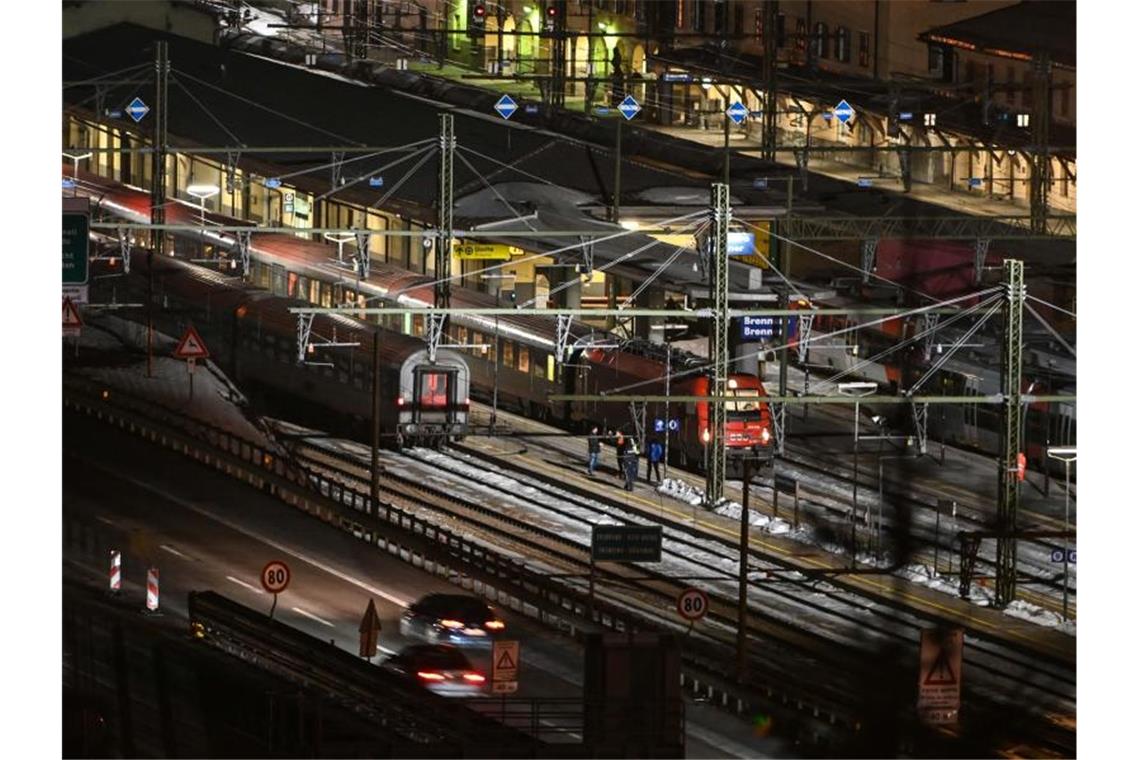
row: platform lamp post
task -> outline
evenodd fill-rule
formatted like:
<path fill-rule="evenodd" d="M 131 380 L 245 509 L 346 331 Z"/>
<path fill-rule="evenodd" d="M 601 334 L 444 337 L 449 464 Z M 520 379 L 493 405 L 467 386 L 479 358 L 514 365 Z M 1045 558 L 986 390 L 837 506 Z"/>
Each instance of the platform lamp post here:
<path fill-rule="evenodd" d="M 73 176 L 72 183 L 73 197 L 77 196 L 77 181 L 78 163 L 83 160 L 90 159 L 93 155 L 92 151 L 79 154 L 76 154 L 64 152 L 62 155 L 72 161 L 73 165 Z"/>
<path fill-rule="evenodd" d="M 1077 447 L 1048 447 L 1047 452 L 1048 457 L 1063 462 L 1065 466 L 1065 508 L 1063 545 L 1064 555 L 1063 559 L 1064 569 L 1063 594 L 1063 620 L 1068 621 L 1069 579 L 1069 541 L 1068 536 L 1070 520 L 1070 472 L 1071 464 L 1077 460 Z"/>
<path fill-rule="evenodd" d="M 858 486 L 859 468 L 859 398 L 867 396 L 875 392 L 878 387 L 876 383 L 863 381 L 839 383 L 837 388 L 841 395 L 855 398 L 854 411 L 854 446 L 853 467 L 854 471 L 850 519 L 851 525 L 851 556 L 852 568 L 856 562 L 856 521 Z"/>

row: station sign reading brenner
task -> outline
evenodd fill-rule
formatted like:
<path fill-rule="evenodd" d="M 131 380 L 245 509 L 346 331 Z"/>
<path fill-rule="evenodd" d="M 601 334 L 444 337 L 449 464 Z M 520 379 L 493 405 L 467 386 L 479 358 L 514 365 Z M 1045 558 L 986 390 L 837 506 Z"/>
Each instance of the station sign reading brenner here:
<path fill-rule="evenodd" d="M 607 525 L 605 526 L 593 526 L 592 531 L 591 553 L 594 561 L 661 562 L 662 530 L 661 526 L 629 526 Z"/>

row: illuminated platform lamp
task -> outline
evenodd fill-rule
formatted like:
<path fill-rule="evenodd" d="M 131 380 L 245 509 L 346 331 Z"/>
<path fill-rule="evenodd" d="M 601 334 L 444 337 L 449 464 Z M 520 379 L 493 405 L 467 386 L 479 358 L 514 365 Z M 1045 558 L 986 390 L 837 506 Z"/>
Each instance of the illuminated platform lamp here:
<path fill-rule="evenodd" d="M 355 240 L 355 235 L 343 233 L 323 233 L 323 237 L 327 240 L 336 244 L 338 249 L 337 264 L 343 266 L 345 263 L 343 257 L 343 246 L 347 243 L 351 242 Z"/>
<path fill-rule="evenodd" d="M 1069 581 L 1069 541 L 1068 536 L 1070 521 L 1070 469 L 1072 464 L 1077 458 L 1077 447 L 1049 447 L 1046 451 L 1048 457 L 1064 463 L 1065 467 L 1065 510 L 1063 548 L 1064 577 L 1063 586 L 1063 607 L 1062 612 L 1063 620 L 1068 621 Z"/>
<path fill-rule="evenodd" d="M 72 183 L 73 195 L 77 184 L 77 179 L 78 163 L 83 160 L 90 159 L 93 155 L 92 151 L 81 153 L 73 153 L 63 152 L 62 155 L 73 162 L 73 174 Z"/>
<path fill-rule="evenodd" d="M 200 223 L 204 226 L 205 222 L 204 217 L 205 205 L 206 199 L 218 194 L 221 190 L 217 185 L 201 183 L 192 183 L 187 186 L 186 192 L 193 197 L 198 199 L 200 207 Z"/>

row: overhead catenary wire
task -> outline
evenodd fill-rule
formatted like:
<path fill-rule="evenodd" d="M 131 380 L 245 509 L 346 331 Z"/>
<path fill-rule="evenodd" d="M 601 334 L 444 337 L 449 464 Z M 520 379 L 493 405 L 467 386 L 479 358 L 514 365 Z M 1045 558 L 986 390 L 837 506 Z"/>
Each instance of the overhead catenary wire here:
<path fill-rule="evenodd" d="M 387 192 L 371 205 L 371 208 L 377 208 L 381 206 L 405 183 L 429 160 L 435 155 L 438 150 L 437 146 L 433 145 L 420 151 L 423 155 L 400 179 L 389 188 Z M 411 154 L 408 158 L 418 154 Z"/>
<path fill-rule="evenodd" d="M 193 76 L 181 69 L 173 69 L 172 71 L 201 85 L 291 122 L 309 129 L 358 146 L 363 144 L 358 141 L 325 129 L 277 110 Z"/>
<path fill-rule="evenodd" d="M 1061 335 L 1027 303 L 1023 306 L 1049 333 L 1057 341 L 1076 359 L 1076 351 L 1068 342 L 1063 339 Z"/>
<path fill-rule="evenodd" d="M 1032 295 L 1026 294 L 1026 299 L 1033 301 L 1076 319 L 1077 317 L 1076 313 L 1065 309 L 1057 305 Z"/>
<path fill-rule="evenodd" d="M 367 179 L 373 174 L 384 171 L 427 152 L 430 158 L 430 153 L 436 149 L 434 144 L 424 146 L 419 149 L 400 157 L 381 166 L 364 175 L 342 185 L 331 189 L 316 197 L 315 201 L 322 200 L 332 195 L 353 187 Z M 380 200 L 386 200 L 387 195 Z"/>
<path fill-rule="evenodd" d="M 988 312 L 972 326 L 941 356 L 926 371 L 904 394 L 911 396 L 931 377 L 941 369 L 969 339 L 973 337 L 990 318 L 1002 308 L 1003 304 L 999 298 L 997 303 L 991 306 Z"/>
<path fill-rule="evenodd" d="M 899 343 L 885 349 L 874 356 L 865 358 L 848 368 L 828 378 L 822 379 L 811 386 L 808 392 L 812 392 L 829 383 L 833 383 L 883 358 L 889 354 L 913 344 L 922 339 L 938 331 L 951 326 L 955 323 L 974 314 L 981 309 L 991 305 L 997 300 L 1001 298 L 1001 294 L 996 294 L 968 308 L 946 320 L 923 330 Z"/>
<path fill-rule="evenodd" d="M 627 297 L 623 303 L 623 307 L 631 305 L 640 294 L 659 276 L 666 271 L 669 266 L 686 250 L 685 246 L 679 245 L 667 259 L 659 265 L 655 271 L 651 274 Z M 710 223 L 706 221 L 693 232 L 694 237 L 699 236 Z"/>
<path fill-rule="evenodd" d="M 428 138 L 418 141 L 388 148 L 338 161 L 331 161 L 327 163 L 299 170 L 289 173 L 276 175 L 277 179 L 286 179 L 318 171 L 374 158 L 389 153 L 416 149 L 434 141 L 435 138 Z"/>
<path fill-rule="evenodd" d="M 808 344 L 881 324 L 887 321 L 918 315 L 935 309 L 947 307 L 964 300 L 986 296 L 1000 291 L 1001 287 L 994 287 L 985 290 L 960 296 L 954 298 L 868 321 L 816 336 L 800 342 L 800 344 Z M 727 364 L 731 364 L 758 356 L 763 353 L 779 351 L 794 347 L 795 343 L 787 343 L 779 346 L 763 349 L 728 359 Z M 617 394 L 644 385 L 664 380 L 666 375 L 655 378 L 635 382 L 608 391 L 605 395 Z M 667 375 L 672 381 L 693 374 L 706 371 L 714 366 L 713 361 L 683 371 Z"/>
<path fill-rule="evenodd" d="M 177 77 L 171 77 L 171 79 L 190 99 L 194 103 L 231 139 L 239 146 L 244 147 L 245 143 L 231 130 L 207 107 L 196 97 L 190 91 Z"/>
<path fill-rule="evenodd" d="M 634 234 L 635 230 L 622 229 L 622 231 L 591 240 L 583 241 L 547 251 L 537 253 L 518 259 L 487 267 L 480 271 L 484 274 L 512 266 L 570 251 L 590 245 Z M 382 299 L 391 299 L 410 291 L 422 287 L 429 287 L 446 282 L 459 280 L 466 275 L 462 274 L 409 286 L 385 295 L 373 297 L 367 300 Z M 687 220 L 707 214 L 707 210 L 703 209 L 663 221 L 662 226 Z"/>
<path fill-rule="evenodd" d="M 456 154 L 460 161 L 501 201 L 514 216 L 514 218 L 523 222 L 530 230 L 535 231 L 535 227 L 514 208 L 490 182 L 461 154 Z"/>

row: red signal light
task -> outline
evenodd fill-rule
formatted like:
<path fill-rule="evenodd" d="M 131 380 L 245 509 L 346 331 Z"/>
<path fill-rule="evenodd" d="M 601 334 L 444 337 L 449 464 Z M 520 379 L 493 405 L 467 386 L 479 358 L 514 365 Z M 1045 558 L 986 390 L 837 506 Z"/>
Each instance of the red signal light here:
<path fill-rule="evenodd" d="M 486 16 L 486 9 L 485 5 L 481 4 L 476 4 L 473 9 L 474 16 L 481 18 Z"/>
<path fill-rule="evenodd" d="M 558 13 L 556 6 L 551 5 L 546 8 L 546 15 L 550 18 L 554 18 Z"/>

